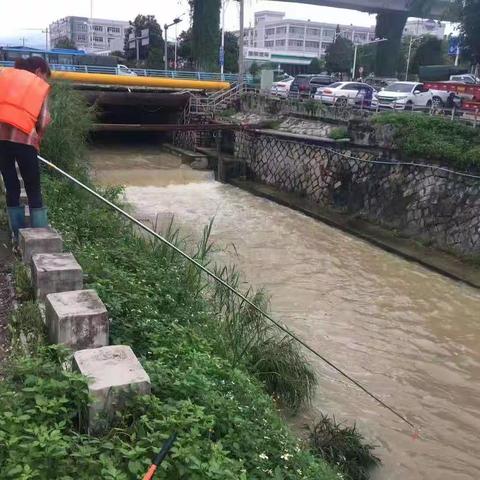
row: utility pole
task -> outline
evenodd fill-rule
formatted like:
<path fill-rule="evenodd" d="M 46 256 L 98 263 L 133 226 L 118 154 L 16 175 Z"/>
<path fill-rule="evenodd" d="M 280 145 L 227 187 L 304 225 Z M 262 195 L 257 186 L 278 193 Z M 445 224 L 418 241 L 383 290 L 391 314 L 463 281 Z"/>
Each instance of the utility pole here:
<path fill-rule="evenodd" d="M 357 59 L 357 55 L 358 47 L 361 46 L 383 42 L 388 40 L 385 38 L 382 38 L 378 39 L 374 39 L 374 40 L 362 43 L 358 43 L 354 44 L 354 56 L 352 69 L 351 73 L 352 79 L 353 82 L 355 79 L 356 67 Z"/>
<path fill-rule="evenodd" d="M 238 68 L 239 72 L 239 84 L 243 85 L 244 81 L 245 66 L 244 61 L 244 0 L 238 0 L 240 4 L 240 27 L 239 50 Z"/>
<path fill-rule="evenodd" d="M 181 22 L 181 17 L 183 17 L 183 13 L 180 17 L 175 17 L 171 24 L 164 24 L 165 39 L 164 44 L 164 69 L 168 71 L 168 28 Z"/>
<path fill-rule="evenodd" d="M 422 35 L 418 37 L 413 37 L 413 35 L 410 39 L 408 52 L 405 76 L 405 81 L 409 80 L 408 79 L 408 74 L 410 65 L 411 57 L 412 46 L 414 42 L 422 39 L 423 35 Z"/>

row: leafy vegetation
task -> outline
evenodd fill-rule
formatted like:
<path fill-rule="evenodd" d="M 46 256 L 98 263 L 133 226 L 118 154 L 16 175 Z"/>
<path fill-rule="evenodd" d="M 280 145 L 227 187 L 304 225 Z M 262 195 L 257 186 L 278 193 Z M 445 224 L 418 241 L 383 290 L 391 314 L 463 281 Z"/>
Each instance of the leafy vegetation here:
<path fill-rule="evenodd" d="M 435 161 L 461 169 L 480 169 L 480 136 L 477 129 L 456 122 L 452 122 L 447 119 L 423 115 L 407 115 L 400 113 L 381 113 L 374 118 L 375 123 L 394 126 L 396 130 L 395 137 L 397 146 L 401 152 L 408 156 Z"/>
<path fill-rule="evenodd" d="M 340 470 L 345 474 L 345 478 L 351 480 L 368 480 L 371 470 L 380 464 L 380 460 L 372 453 L 374 446 L 364 443 L 362 435 L 356 429 L 355 425 L 352 427 L 344 426 L 323 415 L 310 431 L 310 443 L 312 450 L 330 463 L 339 465 Z"/>
<path fill-rule="evenodd" d="M 329 138 L 336 140 L 344 139 L 349 138 L 348 128 L 344 127 L 336 127 L 331 130 L 329 134 Z"/>
<path fill-rule="evenodd" d="M 18 300 L 23 301 L 33 300 L 34 296 L 34 292 L 30 276 L 30 270 L 27 265 L 22 262 L 18 261 L 14 266 L 14 271 L 13 269 L 15 286 Z"/>
<path fill-rule="evenodd" d="M 133 32 L 136 38 L 141 38 L 142 30 L 149 29 L 149 41 L 148 45 L 143 45 L 141 41 L 139 44 L 139 60 L 144 61 L 149 68 L 165 68 L 163 54 L 164 42 L 162 29 L 154 15 L 146 15 L 138 14 L 134 20 L 129 22 L 130 26 L 125 30 L 124 47 L 124 53 L 127 60 L 132 61 L 136 60 L 137 52 L 135 43 L 129 43 L 129 35 Z"/>
<path fill-rule="evenodd" d="M 198 69 L 206 71 L 218 71 L 218 59 L 220 31 L 220 8 L 221 4 L 220 0 L 189 0 L 192 18 L 192 54 Z"/>
<path fill-rule="evenodd" d="M 74 94 L 71 85 L 64 83 L 54 83 L 49 99 L 52 118 L 52 123 L 47 130 L 40 153 L 58 166 L 81 178 L 86 178 L 88 168 L 86 150 L 87 138 L 93 122 L 93 110 L 87 107 L 85 99 L 80 95 Z"/>
<path fill-rule="evenodd" d="M 343 73 L 348 74 L 351 70 L 353 62 L 354 49 L 353 44 L 350 40 L 341 36 L 339 27 L 337 26 L 336 36 L 335 41 L 327 46 L 325 58 L 326 69 L 331 73 Z"/>

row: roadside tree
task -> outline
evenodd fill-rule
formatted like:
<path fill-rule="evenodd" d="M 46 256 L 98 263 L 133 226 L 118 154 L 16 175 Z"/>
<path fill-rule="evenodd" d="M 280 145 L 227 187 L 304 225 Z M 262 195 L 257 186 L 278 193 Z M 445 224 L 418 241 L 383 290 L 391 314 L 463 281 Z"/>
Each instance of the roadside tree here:
<path fill-rule="evenodd" d="M 163 58 L 161 54 L 164 48 L 163 32 L 154 15 L 143 15 L 139 14 L 132 23 L 130 21 L 130 27 L 125 30 L 124 49 L 126 59 L 132 61 L 136 59 L 136 47 L 133 43 L 130 46 L 129 37 L 132 32 L 137 38 L 141 36 L 142 30 L 148 29 L 149 33 L 149 45 L 142 45 L 142 42 L 139 42 L 139 59 L 144 62 L 147 61 L 150 67 L 160 68 L 164 66 Z M 153 57 L 155 60 L 151 61 Z"/>
<path fill-rule="evenodd" d="M 327 47 L 325 59 L 326 69 L 331 73 L 349 73 L 352 67 L 354 50 L 353 42 L 339 35 L 339 27 L 337 27 L 337 32 L 335 41 Z"/>
<path fill-rule="evenodd" d="M 66 36 L 62 36 L 55 40 L 54 45 L 55 48 L 72 49 L 77 50 L 77 46 L 76 46 L 75 42 Z"/>

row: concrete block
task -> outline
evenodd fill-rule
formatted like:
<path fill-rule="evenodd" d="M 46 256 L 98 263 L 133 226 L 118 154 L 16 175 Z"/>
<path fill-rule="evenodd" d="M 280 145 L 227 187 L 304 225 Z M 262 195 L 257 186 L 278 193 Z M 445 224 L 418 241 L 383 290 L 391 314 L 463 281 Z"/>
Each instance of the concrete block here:
<path fill-rule="evenodd" d="M 61 253 L 63 249 L 63 242 L 61 237 L 53 228 L 48 227 L 46 228 L 30 228 L 20 229 L 19 234 L 19 244 L 22 258 L 25 263 L 30 263 L 32 256 L 38 253 Z"/>
<path fill-rule="evenodd" d="M 88 412 L 88 418 L 80 420 L 87 426 L 90 433 L 100 433 L 108 427 L 109 420 L 117 410 L 123 407 L 127 398 L 132 395 L 145 395 L 150 393 L 151 389 L 149 377 L 141 365 L 130 347 L 117 345 L 91 349 L 76 351 L 73 359 L 73 367 L 89 379 L 89 393 L 92 400 Z"/>
<path fill-rule="evenodd" d="M 22 188 L 20 194 L 20 204 L 25 205 L 29 204 L 28 203 L 28 198 L 26 192 L 24 188 Z"/>
<path fill-rule="evenodd" d="M 77 290 L 81 290 L 83 286 L 83 273 L 81 268 L 71 253 L 47 253 L 45 254 L 37 254 L 33 255 L 31 265 L 33 282 L 35 295 L 38 300 L 44 300 L 47 294 Z"/>
<path fill-rule="evenodd" d="M 25 208 L 25 224 L 28 228 L 29 227 L 31 223 L 30 216 L 30 210 L 28 205 L 26 205 Z"/>
<path fill-rule="evenodd" d="M 100 347 L 108 345 L 109 326 L 107 309 L 94 290 L 77 290 L 50 294 L 46 295 L 46 322 L 50 343 L 63 344 L 75 350 Z"/>

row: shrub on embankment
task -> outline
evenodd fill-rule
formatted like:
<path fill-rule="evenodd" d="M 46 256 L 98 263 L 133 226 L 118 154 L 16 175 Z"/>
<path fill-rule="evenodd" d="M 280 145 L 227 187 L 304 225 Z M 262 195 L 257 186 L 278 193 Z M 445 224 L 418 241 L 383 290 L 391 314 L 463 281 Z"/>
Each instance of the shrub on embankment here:
<path fill-rule="evenodd" d="M 73 252 L 86 273 L 86 287 L 95 288 L 110 312 L 112 343 L 130 344 L 140 358 L 152 381 L 152 395 L 135 399 L 124 413 L 112 419 L 114 426 L 106 436 L 95 438 L 78 432 L 77 413 L 86 406 L 86 379 L 62 368 L 67 357 L 60 347 L 44 347 L 43 329 L 37 329 L 38 345 L 29 345 L 29 356 L 21 352 L 14 358 L 7 376 L 0 386 L 0 469 L 2 479 L 36 478 L 41 479 L 97 479 L 136 480 L 147 470 L 150 460 L 173 430 L 179 433 L 178 439 L 160 474 L 169 479 L 333 479 L 343 478 L 323 460 L 317 458 L 291 435 L 279 416 L 277 404 L 264 392 L 266 388 L 294 407 L 310 395 L 313 382 L 311 371 L 298 351 L 288 340 L 280 337 L 255 314 L 222 289 L 213 287 L 191 266 L 163 245 L 142 237 L 107 207 L 64 180 L 53 175 L 44 178 L 44 191 L 52 222 L 62 232 L 66 249 Z M 210 248 L 207 233 L 199 244 L 196 258 L 206 264 Z M 32 313 L 28 303 L 15 323 L 21 327 Z M 104 192 L 112 200 L 118 200 L 119 189 Z M 223 276 L 233 281 L 237 278 L 234 272 L 220 271 Z M 250 293 L 251 298 L 263 302 L 261 294 Z M 172 241 L 178 241 L 178 235 L 170 231 Z"/>
<path fill-rule="evenodd" d="M 430 160 L 464 170 L 480 170 L 480 134 L 478 129 L 466 125 L 458 121 L 452 121 L 446 118 L 417 114 L 411 114 L 390 112 L 376 115 L 373 120 L 376 124 L 385 125 L 392 125 L 395 129 L 394 139 L 397 149 L 408 157 Z"/>

